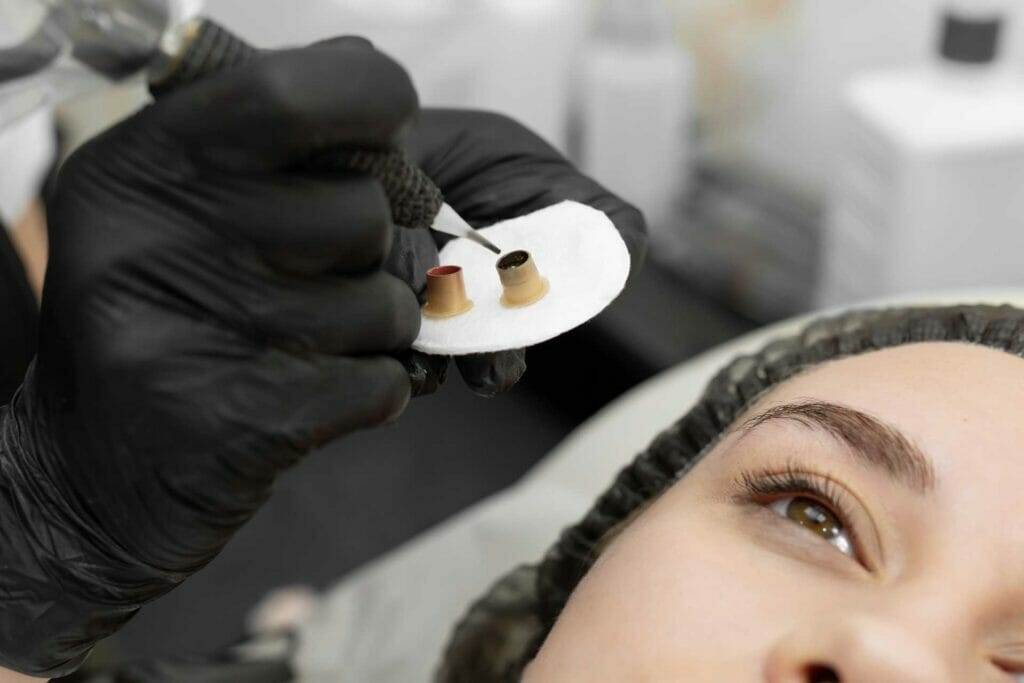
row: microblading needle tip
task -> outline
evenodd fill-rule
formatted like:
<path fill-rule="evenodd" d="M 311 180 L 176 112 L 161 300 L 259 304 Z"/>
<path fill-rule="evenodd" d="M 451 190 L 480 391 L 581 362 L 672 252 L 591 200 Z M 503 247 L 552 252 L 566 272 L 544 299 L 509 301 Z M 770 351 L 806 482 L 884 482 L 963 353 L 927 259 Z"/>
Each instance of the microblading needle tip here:
<path fill-rule="evenodd" d="M 501 255 L 502 250 L 495 245 L 476 231 L 467 233 L 466 237 L 472 241 L 488 249 L 497 255 Z"/>
<path fill-rule="evenodd" d="M 498 255 L 502 255 L 502 250 L 493 244 L 470 225 L 447 204 L 442 204 L 441 208 L 436 216 L 432 225 L 432 229 L 447 234 L 468 239 Z"/>

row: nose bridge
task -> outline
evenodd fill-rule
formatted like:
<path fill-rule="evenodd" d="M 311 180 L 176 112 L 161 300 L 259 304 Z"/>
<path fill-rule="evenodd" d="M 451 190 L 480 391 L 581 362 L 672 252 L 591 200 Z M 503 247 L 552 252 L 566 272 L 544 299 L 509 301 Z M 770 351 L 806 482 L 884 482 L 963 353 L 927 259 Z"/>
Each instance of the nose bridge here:
<path fill-rule="evenodd" d="M 933 628 L 906 612 L 889 610 L 880 614 L 848 611 L 824 615 L 801 625 L 779 641 L 770 654 L 766 669 L 768 683 L 816 683 L 820 681 L 835 681 L 839 683 L 952 683 L 956 680 L 953 653 L 943 629 Z"/>

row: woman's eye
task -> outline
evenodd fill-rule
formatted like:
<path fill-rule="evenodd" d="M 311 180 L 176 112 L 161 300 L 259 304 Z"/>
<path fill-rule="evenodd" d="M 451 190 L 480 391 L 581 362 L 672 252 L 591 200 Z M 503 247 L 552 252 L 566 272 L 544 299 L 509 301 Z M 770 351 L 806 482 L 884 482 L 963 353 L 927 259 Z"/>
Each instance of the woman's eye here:
<path fill-rule="evenodd" d="M 853 543 L 841 520 L 827 507 L 813 499 L 802 496 L 791 496 L 776 500 L 770 504 L 770 508 L 778 514 L 806 528 L 849 556 L 854 556 Z"/>

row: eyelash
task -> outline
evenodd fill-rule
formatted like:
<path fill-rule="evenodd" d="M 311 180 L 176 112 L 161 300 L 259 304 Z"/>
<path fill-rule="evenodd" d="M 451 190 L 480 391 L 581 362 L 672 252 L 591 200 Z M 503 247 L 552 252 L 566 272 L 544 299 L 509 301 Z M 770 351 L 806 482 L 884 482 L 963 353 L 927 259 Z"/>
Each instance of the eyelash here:
<path fill-rule="evenodd" d="M 782 471 L 774 470 L 750 471 L 742 473 L 737 481 L 742 491 L 737 495 L 741 503 L 751 503 L 764 507 L 780 499 L 787 497 L 802 496 L 812 499 L 825 506 L 838 517 L 849 537 L 857 560 L 863 563 L 864 556 L 860 539 L 851 521 L 854 515 L 845 499 L 848 495 L 839 484 L 829 477 L 801 470 L 789 463 Z"/>

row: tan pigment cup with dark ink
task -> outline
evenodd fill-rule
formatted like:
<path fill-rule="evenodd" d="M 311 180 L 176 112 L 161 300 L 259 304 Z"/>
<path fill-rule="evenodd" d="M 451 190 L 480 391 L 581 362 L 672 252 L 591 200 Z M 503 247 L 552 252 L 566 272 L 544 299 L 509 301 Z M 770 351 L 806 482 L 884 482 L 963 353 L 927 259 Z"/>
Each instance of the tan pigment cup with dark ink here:
<path fill-rule="evenodd" d="M 514 308 L 528 306 L 542 299 L 549 290 L 549 284 L 547 280 L 541 277 L 533 259 L 527 251 L 518 250 L 509 253 L 497 261 L 496 268 L 503 287 L 501 302 L 504 306 Z"/>

